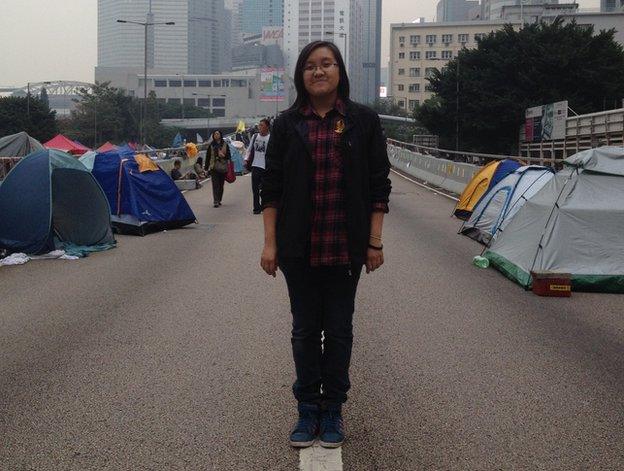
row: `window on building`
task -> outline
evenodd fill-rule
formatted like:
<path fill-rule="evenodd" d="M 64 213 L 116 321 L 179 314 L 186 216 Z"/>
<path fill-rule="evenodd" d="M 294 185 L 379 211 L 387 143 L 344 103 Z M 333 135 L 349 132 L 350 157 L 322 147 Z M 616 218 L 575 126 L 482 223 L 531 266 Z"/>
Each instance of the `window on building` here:
<path fill-rule="evenodd" d="M 181 80 L 169 80 L 169 87 L 173 87 L 175 88 L 183 86 Z"/>
<path fill-rule="evenodd" d="M 167 87 L 167 80 L 155 80 L 154 82 L 154 86 L 159 88 L 166 87 Z"/>
<path fill-rule="evenodd" d="M 401 52 L 398 54 L 399 58 L 400 59 L 404 59 L 405 57 L 405 53 L 403 52 Z"/>
<path fill-rule="evenodd" d="M 403 68 L 399 68 L 398 71 L 398 75 L 405 75 L 405 69 Z"/>
<path fill-rule="evenodd" d="M 228 79 L 223 79 L 221 82 L 221 86 L 226 88 L 230 86 L 230 80 Z"/>
<path fill-rule="evenodd" d="M 442 42 L 446 44 L 452 43 L 453 39 L 453 35 L 451 34 L 443 34 L 442 37 Z"/>
<path fill-rule="evenodd" d="M 403 84 L 398 84 L 397 88 L 399 92 L 400 91 L 404 91 L 404 87 L 405 88 Z"/>
<path fill-rule="evenodd" d="M 420 77 L 420 72 L 421 72 L 420 68 L 410 68 L 409 72 L 409 76 L 412 77 Z"/>
<path fill-rule="evenodd" d="M 213 98 L 212 105 L 218 107 L 225 107 L 225 98 Z"/>
<path fill-rule="evenodd" d="M 213 116 L 218 117 L 225 117 L 225 109 L 223 108 L 213 108 L 212 111 Z"/>
<path fill-rule="evenodd" d="M 446 50 L 444 51 L 442 51 L 441 54 L 442 59 L 448 59 L 448 60 L 452 59 L 453 55 L 452 51 Z"/>
<path fill-rule="evenodd" d="M 437 41 L 437 35 L 426 35 L 426 43 L 429 44 L 435 44 Z"/>
<path fill-rule="evenodd" d="M 434 67 L 430 67 L 425 69 L 425 77 L 429 78 L 433 76 L 434 72 L 438 70 Z"/>
<path fill-rule="evenodd" d="M 398 100 L 397 103 L 400 108 L 405 108 L 405 101 L 403 100 Z"/>
<path fill-rule="evenodd" d="M 435 59 L 437 56 L 436 51 L 426 51 L 426 59 Z"/>
<path fill-rule="evenodd" d="M 421 56 L 421 53 L 418 51 L 411 51 L 410 54 L 410 60 L 414 61 L 416 60 L 420 60 Z"/>
<path fill-rule="evenodd" d="M 410 44 L 412 45 L 416 45 L 420 44 L 420 39 L 421 39 L 420 35 L 410 35 Z"/>
<path fill-rule="evenodd" d="M 409 110 L 412 111 L 416 109 L 419 105 L 419 100 L 409 100 Z"/>
<path fill-rule="evenodd" d="M 199 87 L 211 87 L 212 85 L 212 81 L 210 80 L 199 80 L 198 83 Z"/>
<path fill-rule="evenodd" d="M 198 98 L 197 102 L 197 106 L 202 107 L 208 108 L 210 105 L 210 98 Z"/>
<path fill-rule="evenodd" d="M 420 92 L 420 84 L 418 83 L 413 83 L 415 84 L 410 84 L 408 90 L 411 93 L 415 93 Z"/>
<path fill-rule="evenodd" d="M 474 40 L 477 41 L 484 39 L 486 35 L 485 33 L 475 33 L 474 36 Z"/>
<path fill-rule="evenodd" d="M 189 88 L 193 88 L 197 87 L 197 81 L 195 80 L 184 80 L 184 86 Z"/>
<path fill-rule="evenodd" d="M 246 80 L 242 80 L 232 79 L 231 82 L 231 87 L 236 87 L 240 88 L 245 87 L 247 86 L 247 82 Z"/>
<path fill-rule="evenodd" d="M 400 45 L 401 43 L 405 43 L 405 36 L 399 36 L 399 41 Z"/>
<path fill-rule="evenodd" d="M 213 87 L 221 87 L 221 80 L 214 80 L 213 83 Z"/>
<path fill-rule="evenodd" d="M 430 92 L 434 91 L 433 90 L 433 88 L 431 84 L 427 84 L 425 87 L 425 91 Z"/>
<path fill-rule="evenodd" d="M 458 42 L 464 44 L 469 42 L 469 35 L 467 34 L 458 34 Z"/>

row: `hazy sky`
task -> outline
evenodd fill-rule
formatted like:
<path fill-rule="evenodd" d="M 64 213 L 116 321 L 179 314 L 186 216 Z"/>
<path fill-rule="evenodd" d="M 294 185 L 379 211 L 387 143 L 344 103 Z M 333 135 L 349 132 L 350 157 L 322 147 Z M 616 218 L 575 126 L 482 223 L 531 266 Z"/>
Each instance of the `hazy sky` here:
<path fill-rule="evenodd" d="M 94 71 L 97 59 L 97 0 L 0 0 L 0 86 L 23 85 L 28 81 L 65 80 L 93 81 Z M 388 62 L 389 23 L 411 22 L 414 18 L 424 16 L 429 21 L 434 19 L 437 0 L 383 0 L 382 65 Z M 599 6 L 599 0 L 578 0 L 581 8 L 595 8 Z"/>

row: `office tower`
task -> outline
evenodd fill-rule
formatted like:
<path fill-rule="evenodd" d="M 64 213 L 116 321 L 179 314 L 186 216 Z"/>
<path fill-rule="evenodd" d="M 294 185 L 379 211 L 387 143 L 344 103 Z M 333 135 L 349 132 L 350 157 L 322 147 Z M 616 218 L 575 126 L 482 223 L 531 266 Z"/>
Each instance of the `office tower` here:
<path fill-rule="evenodd" d="M 283 26 L 284 16 L 284 0 L 243 0 L 242 11 L 242 30 L 244 35 L 254 35 L 261 34 L 263 27 L 276 26 Z"/>
<path fill-rule="evenodd" d="M 143 22 L 175 22 L 175 25 L 158 25 L 148 27 L 148 68 L 161 72 L 188 73 L 219 73 L 227 66 L 225 60 L 229 47 L 229 25 L 224 6 L 224 0 L 98 0 L 98 68 L 135 69 L 143 66 L 144 58 L 144 28 L 136 24 L 116 22 L 120 20 Z"/>

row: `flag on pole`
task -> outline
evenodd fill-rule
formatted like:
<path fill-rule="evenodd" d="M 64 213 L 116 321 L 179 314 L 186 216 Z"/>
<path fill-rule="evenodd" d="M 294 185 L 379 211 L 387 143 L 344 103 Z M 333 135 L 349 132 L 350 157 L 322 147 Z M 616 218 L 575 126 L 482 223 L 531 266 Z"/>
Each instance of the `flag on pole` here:
<path fill-rule="evenodd" d="M 177 133 L 173 141 L 173 147 L 181 147 L 183 144 L 183 139 L 180 133 Z"/>
<path fill-rule="evenodd" d="M 199 144 L 203 143 L 204 141 L 200 134 L 198 132 L 196 135 L 196 142 Z"/>

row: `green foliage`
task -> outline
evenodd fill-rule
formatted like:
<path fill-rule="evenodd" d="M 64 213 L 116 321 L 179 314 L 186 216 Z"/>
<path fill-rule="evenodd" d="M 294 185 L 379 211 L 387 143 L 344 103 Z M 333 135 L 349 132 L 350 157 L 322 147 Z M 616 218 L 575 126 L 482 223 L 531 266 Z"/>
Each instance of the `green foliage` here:
<path fill-rule="evenodd" d="M 573 23 L 565 25 L 558 21 L 552 24 L 532 24 L 516 32 L 510 24 L 480 40 L 477 50 L 461 50 L 459 57 L 449 62 L 443 70 L 435 73 L 429 80 L 436 97 L 424 102 L 416 114 L 418 120 L 433 133 L 440 135 L 442 147 L 455 148 L 455 124 L 458 116 L 460 127 L 460 149 L 496 153 L 514 153 L 517 147 L 519 129 L 523 122 L 526 108 L 566 100 L 571 108 L 580 114 L 618 107 L 624 94 L 624 50 L 614 39 L 615 30 L 603 31 L 595 35 L 592 28 Z M 459 96 L 459 116 L 456 111 Z M 459 94 L 455 91 L 459 80 Z"/>
<path fill-rule="evenodd" d="M 62 122 L 63 132 L 71 138 L 88 144 L 95 148 L 105 142 L 110 141 L 117 144 L 130 141 L 138 142 L 140 138 L 140 129 L 141 101 L 137 98 L 128 96 L 123 89 L 112 87 L 107 83 L 98 83 L 91 89 L 80 89 L 76 108 L 71 114 L 70 119 Z M 178 129 L 160 125 L 161 119 L 181 117 L 181 105 L 159 103 L 153 90 L 148 96 L 146 105 L 145 130 L 146 142 L 154 147 L 169 147 Z M 185 117 L 209 117 L 210 113 L 206 110 L 192 106 L 185 105 Z"/>
<path fill-rule="evenodd" d="M 412 142 L 413 135 L 417 133 L 419 125 L 411 123 L 402 123 L 398 122 L 384 121 L 383 124 L 385 134 L 388 138 L 406 142 Z M 373 103 L 372 107 L 378 114 L 382 115 L 402 117 L 409 117 L 406 112 L 390 99 L 379 98 Z"/>
<path fill-rule="evenodd" d="M 49 108 L 49 97 L 47 91 L 45 87 L 42 87 L 39 98 L 44 105 L 45 106 Z"/>
<path fill-rule="evenodd" d="M 0 137 L 25 131 L 33 137 L 43 142 L 47 141 L 56 135 L 58 130 L 55 118 L 55 112 L 50 110 L 48 106 L 38 98 L 32 96 L 28 97 L 10 97 L 0 98 Z"/>

